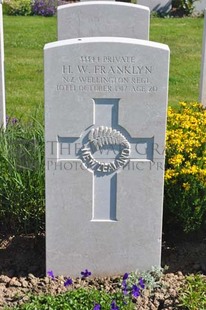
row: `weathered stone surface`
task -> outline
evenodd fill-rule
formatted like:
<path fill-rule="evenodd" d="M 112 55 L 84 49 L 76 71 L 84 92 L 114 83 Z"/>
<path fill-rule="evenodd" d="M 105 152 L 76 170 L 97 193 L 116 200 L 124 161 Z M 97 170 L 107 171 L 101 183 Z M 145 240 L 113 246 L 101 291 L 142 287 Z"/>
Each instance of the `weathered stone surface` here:
<path fill-rule="evenodd" d="M 58 17 L 58 40 L 86 37 L 124 37 L 148 40 L 149 35 L 150 12 L 148 7 L 138 5 L 118 2 L 98 1 L 92 1 L 90 2 L 85 2 L 65 5 L 63 6 L 59 6 L 57 11 Z"/>
<path fill-rule="evenodd" d="M 169 50 L 167 46 L 147 41 L 119 38 L 83 38 L 52 43 L 45 46 L 45 117 L 46 139 L 46 165 L 47 263 L 47 270 L 53 270 L 55 275 L 78 276 L 86 267 L 98 276 L 113 275 L 138 269 L 143 270 L 160 265 L 164 163 L 165 129 L 166 122 Z"/>

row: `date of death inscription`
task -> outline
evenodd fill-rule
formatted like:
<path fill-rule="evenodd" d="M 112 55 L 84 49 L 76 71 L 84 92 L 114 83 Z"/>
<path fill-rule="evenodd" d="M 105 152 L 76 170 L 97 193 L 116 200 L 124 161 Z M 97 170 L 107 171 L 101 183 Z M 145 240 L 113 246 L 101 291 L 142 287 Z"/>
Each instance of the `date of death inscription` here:
<path fill-rule="evenodd" d="M 64 63 L 61 65 L 58 76 L 58 81 L 56 85 L 56 91 L 83 92 L 131 92 L 150 93 L 154 93 L 158 91 L 157 81 L 157 76 L 158 66 L 157 69 L 154 65 L 148 64 L 142 64 L 132 56 L 105 56 L 99 57 L 85 56 L 81 56 L 80 59 L 72 64 Z"/>

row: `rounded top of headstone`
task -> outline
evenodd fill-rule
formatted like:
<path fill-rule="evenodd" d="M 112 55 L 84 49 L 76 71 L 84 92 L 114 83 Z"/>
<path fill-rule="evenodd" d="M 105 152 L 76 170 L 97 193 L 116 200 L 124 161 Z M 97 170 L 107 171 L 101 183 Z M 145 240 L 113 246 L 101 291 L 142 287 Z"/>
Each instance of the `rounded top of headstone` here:
<path fill-rule="evenodd" d="M 126 2 L 120 1 L 122 2 L 111 0 L 80 0 L 82 1 L 74 2 L 58 6 L 57 11 L 66 9 L 64 8 L 69 8 L 77 6 L 85 6 L 90 5 L 88 6 L 95 5 L 108 5 L 121 6 L 130 7 L 138 9 L 141 9 L 150 13 L 150 11 L 149 7 L 143 5 L 135 4 L 130 2 Z"/>
<path fill-rule="evenodd" d="M 45 44 L 44 49 L 44 50 L 57 47 L 58 48 L 62 46 L 64 47 L 67 46 L 78 44 L 85 44 L 96 43 L 100 44 L 105 43 L 129 44 L 133 45 L 146 46 L 153 48 L 159 49 L 163 49 L 168 51 L 170 50 L 168 46 L 168 45 L 152 41 L 148 41 L 139 39 L 128 38 L 116 37 L 88 37 L 84 38 L 78 38 L 65 40 L 57 41 Z"/>

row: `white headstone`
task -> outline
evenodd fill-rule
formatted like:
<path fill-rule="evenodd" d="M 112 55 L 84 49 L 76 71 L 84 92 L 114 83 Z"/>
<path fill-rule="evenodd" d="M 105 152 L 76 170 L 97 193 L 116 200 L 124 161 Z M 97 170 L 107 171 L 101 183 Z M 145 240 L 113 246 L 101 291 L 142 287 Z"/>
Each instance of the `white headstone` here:
<path fill-rule="evenodd" d="M 160 265 L 161 251 L 162 218 L 164 164 L 164 153 L 168 84 L 169 48 L 164 45 L 147 41 L 122 38 L 102 38 L 98 37 L 60 41 L 45 45 L 45 109 L 46 153 L 46 253 L 47 271 L 52 269 L 55 275 L 79 276 L 81 270 L 88 269 L 96 276 L 112 275 L 138 269 L 142 270 Z"/>
<path fill-rule="evenodd" d="M 0 0 L 0 127 L 1 127 L 5 128 L 6 124 L 6 118 L 5 95 L 5 91 L 4 64 L 4 47 L 3 28 L 3 21 L 2 4 L 2 0 Z"/>
<path fill-rule="evenodd" d="M 202 13 L 204 12 L 206 5 L 206 0 L 199 0 L 201 1 L 196 1 L 193 3 L 194 7 L 194 14 L 199 13 L 203 14 Z"/>
<path fill-rule="evenodd" d="M 58 27 L 58 40 L 86 37 L 97 37 L 101 36 L 112 37 L 124 37 L 148 40 L 149 38 L 149 33 L 150 13 L 149 9 L 143 6 L 132 4 L 108 1 L 93 1 L 89 2 L 85 2 L 65 5 L 58 7 L 57 15 Z"/>
<path fill-rule="evenodd" d="M 206 9 L 204 12 L 204 27 L 203 36 L 202 51 L 202 55 L 201 70 L 200 85 L 199 100 L 206 108 Z"/>

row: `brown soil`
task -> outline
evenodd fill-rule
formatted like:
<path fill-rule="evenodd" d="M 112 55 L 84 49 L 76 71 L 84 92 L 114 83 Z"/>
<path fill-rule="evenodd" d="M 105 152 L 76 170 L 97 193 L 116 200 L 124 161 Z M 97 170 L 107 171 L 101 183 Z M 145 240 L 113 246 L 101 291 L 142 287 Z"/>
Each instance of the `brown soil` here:
<path fill-rule="evenodd" d="M 45 276 L 46 272 L 45 267 L 45 236 L 43 234 L 36 237 L 33 235 L 23 235 L 19 236 L 9 235 L 0 235 L 0 310 L 6 305 L 11 306 L 24 302 L 28 291 L 35 293 L 45 292 L 58 293 L 65 291 L 63 277 L 59 277 L 53 281 Z M 206 240 L 175 240 L 174 242 L 164 240 L 162 250 L 162 266 L 170 266 L 162 281 L 167 283 L 166 289 L 157 290 L 153 297 L 149 297 L 146 291 L 144 297 L 137 300 L 137 309 L 141 310 L 148 309 L 175 309 L 178 302 L 177 297 L 179 288 L 183 285 L 186 274 L 200 272 L 204 274 L 206 271 Z M 73 287 L 78 287 L 87 285 L 97 287 L 103 283 L 106 289 L 110 291 L 114 288 L 114 284 L 121 279 L 118 277 L 114 278 L 92 279 L 83 282 L 79 279 L 75 280 Z"/>

